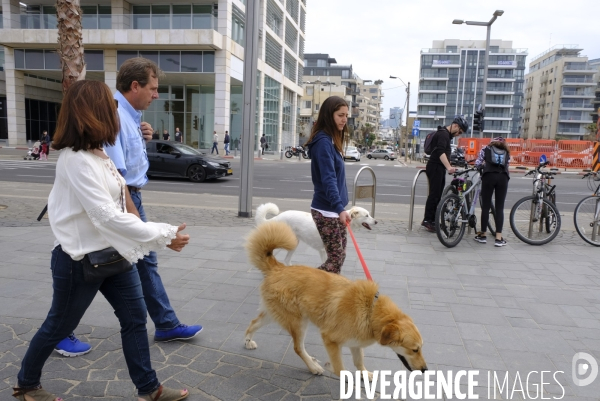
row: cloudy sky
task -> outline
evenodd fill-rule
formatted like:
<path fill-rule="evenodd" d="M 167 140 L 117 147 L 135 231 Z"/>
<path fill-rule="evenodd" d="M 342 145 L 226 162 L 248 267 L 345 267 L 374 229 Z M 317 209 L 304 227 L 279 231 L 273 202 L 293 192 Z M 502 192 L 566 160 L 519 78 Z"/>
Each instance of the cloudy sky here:
<path fill-rule="evenodd" d="M 404 0 L 307 0 L 306 53 L 327 53 L 342 65 L 352 64 L 354 72 L 364 79 L 383 80 L 384 97 L 382 118 L 389 118 L 389 107 L 404 106 L 406 98 L 405 88 L 399 80 L 388 79 L 390 75 L 401 77 L 406 82 L 411 82 L 410 110 L 415 112 L 417 102 L 420 49 L 432 47 L 432 40 L 454 39 L 469 40 L 485 40 L 486 28 L 482 27 L 451 24 L 453 19 L 477 21 L 489 21 L 497 8 L 505 11 L 504 15 L 498 18 L 492 27 L 492 39 L 512 40 L 514 48 L 528 48 L 527 66 L 536 55 L 557 44 L 577 44 L 583 49 L 582 53 L 591 59 L 600 57 L 600 7 L 598 1 L 586 0 L 557 1 L 553 0 L 506 0 L 495 2 L 451 0 L 408 1 Z"/>

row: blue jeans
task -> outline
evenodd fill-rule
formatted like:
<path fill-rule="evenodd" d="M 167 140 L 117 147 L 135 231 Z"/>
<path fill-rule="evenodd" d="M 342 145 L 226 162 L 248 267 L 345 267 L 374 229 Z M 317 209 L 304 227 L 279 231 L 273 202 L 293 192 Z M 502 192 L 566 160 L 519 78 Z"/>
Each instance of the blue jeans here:
<path fill-rule="evenodd" d="M 53 297 L 51 307 L 43 324 L 34 336 L 22 361 L 21 369 L 18 375 L 18 386 L 22 388 L 32 388 L 39 385 L 43 366 L 57 344 L 71 333 L 76 327 L 98 291 L 108 300 L 120 322 L 123 351 L 130 376 L 140 395 L 149 394 L 157 389 L 160 384 L 151 365 L 146 324 L 146 309 L 139 276 L 136 269 L 110 277 L 99 283 L 86 283 L 83 278 L 82 263 L 74 260 L 62 250 L 61 246 L 57 246 L 52 252 L 51 266 L 53 282 Z"/>
<path fill-rule="evenodd" d="M 180 323 L 171 305 L 158 270 L 157 254 L 152 251 L 149 254 L 135 264 L 137 268 L 141 282 L 144 296 L 148 311 L 157 331 L 167 331 L 179 326 Z M 142 197 L 141 192 L 130 191 L 131 197 L 140 215 L 142 221 L 147 222 L 147 220 L 142 203 Z"/>
<path fill-rule="evenodd" d="M 229 147 L 229 143 L 225 143 L 224 145 L 224 149 L 226 153 L 227 156 L 230 152 Z"/>
<path fill-rule="evenodd" d="M 213 142 L 213 145 L 211 150 L 211 154 L 214 152 L 212 151 L 216 151 L 217 155 L 218 153 L 218 144 L 217 142 Z"/>

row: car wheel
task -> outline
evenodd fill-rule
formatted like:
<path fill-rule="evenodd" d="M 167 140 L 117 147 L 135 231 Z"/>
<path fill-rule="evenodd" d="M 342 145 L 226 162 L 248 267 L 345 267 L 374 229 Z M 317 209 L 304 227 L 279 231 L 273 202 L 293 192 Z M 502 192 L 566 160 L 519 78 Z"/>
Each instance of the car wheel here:
<path fill-rule="evenodd" d="M 370 155 L 368 155 L 367 158 L 370 159 L 373 157 Z"/>
<path fill-rule="evenodd" d="M 390 159 L 389 156 L 385 155 L 387 156 L 384 156 L 384 160 L 389 160 Z"/>
<path fill-rule="evenodd" d="M 205 170 L 202 166 L 198 165 L 193 165 L 188 169 L 188 173 L 187 175 L 191 182 L 204 182 L 206 179 L 206 174 Z"/>

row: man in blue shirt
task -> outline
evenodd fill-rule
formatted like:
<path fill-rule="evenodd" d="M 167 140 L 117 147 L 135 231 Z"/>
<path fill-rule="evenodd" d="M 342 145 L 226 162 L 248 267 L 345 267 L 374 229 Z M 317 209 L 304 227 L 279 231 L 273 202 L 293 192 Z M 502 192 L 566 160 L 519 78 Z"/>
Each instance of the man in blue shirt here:
<path fill-rule="evenodd" d="M 117 92 L 113 95 L 117 102 L 121 128 L 114 146 L 105 146 L 105 150 L 125 179 L 128 188 L 126 200 L 128 213 L 137 214 L 143 221 L 147 221 L 142 203 L 141 189 L 148 181 L 146 174 L 149 164 L 146 152 L 146 142 L 151 139 L 153 132 L 151 125 L 141 121 L 142 111 L 149 107 L 153 100 L 158 98 L 158 76 L 160 72 L 157 65 L 148 59 L 140 58 L 132 58 L 122 63 L 117 78 Z M 202 329 L 201 325 L 187 326 L 179 321 L 171 305 L 158 270 L 156 252 L 151 252 L 136 263 L 141 281 L 148 312 L 156 327 L 155 341 L 185 340 L 196 336 Z M 179 232 L 168 247 L 179 252 L 189 241 L 189 236 Z M 180 231 L 185 228 L 185 224 L 181 224 Z"/>

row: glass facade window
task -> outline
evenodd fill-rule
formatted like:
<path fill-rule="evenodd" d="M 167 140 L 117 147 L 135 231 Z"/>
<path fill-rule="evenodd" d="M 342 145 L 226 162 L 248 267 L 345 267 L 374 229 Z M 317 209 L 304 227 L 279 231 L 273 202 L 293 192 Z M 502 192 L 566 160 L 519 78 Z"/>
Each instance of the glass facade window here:
<path fill-rule="evenodd" d="M 277 35 L 281 37 L 283 29 L 283 12 L 280 7 L 276 4 L 274 0 L 267 0 L 267 13 L 266 22 L 268 27 Z"/>
<path fill-rule="evenodd" d="M 239 85 L 230 85 L 230 131 L 231 143 L 230 145 L 231 149 L 240 149 L 240 140 L 243 130 L 242 108 L 243 104 L 243 86 Z"/>
<path fill-rule="evenodd" d="M 132 5 L 133 29 L 216 29 L 216 9 L 211 5 L 185 5 L 181 4 L 173 5 Z"/>
<path fill-rule="evenodd" d="M 1 50 L 0 48 L 0 71 L 4 71 L 5 55 L 3 47 Z"/>
<path fill-rule="evenodd" d="M 82 27 L 85 29 L 112 29 L 111 14 L 111 6 L 95 6 L 81 6 L 82 12 Z"/>
<path fill-rule="evenodd" d="M 28 140 L 36 141 L 40 139 L 43 131 L 47 130 L 50 136 L 53 136 L 56 126 L 56 119 L 61 104 L 56 103 L 30 99 L 25 98 L 25 105 L 26 138 Z"/>
<path fill-rule="evenodd" d="M 215 56 L 214 51 L 123 51 L 117 51 L 117 66 L 118 68 L 128 59 L 136 57 L 145 57 L 157 63 L 160 69 L 166 72 L 191 72 L 214 73 Z"/>
<path fill-rule="evenodd" d="M 25 5 L 21 2 L 20 11 L 20 25 L 22 29 L 55 29 L 57 26 L 56 10 L 54 6 Z"/>
<path fill-rule="evenodd" d="M 274 39 L 267 33 L 265 43 L 265 60 L 266 64 L 267 64 L 275 69 L 280 73 L 282 69 L 282 46 Z"/>
<path fill-rule="evenodd" d="M 293 130 L 293 123 L 295 119 L 295 112 L 294 103 L 295 93 L 285 88 L 284 87 L 284 92 L 282 114 L 282 146 L 294 146 L 295 142 L 295 138 Z"/>
<path fill-rule="evenodd" d="M 15 49 L 14 52 L 16 69 L 37 70 L 61 70 L 61 65 L 59 57 L 55 50 L 37 49 Z M 89 50 L 84 52 L 84 59 L 86 63 L 86 69 L 89 71 L 104 71 L 104 52 L 101 50 Z"/>
<path fill-rule="evenodd" d="M 281 84 L 275 80 L 268 76 L 264 76 L 264 88 L 263 92 L 264 97 L 263 110 L 263 134 L 265 134 L 267 141 L 270 145 L 276 145 L 276 141 L 278 137 L 279 129 L 279 112 L 280 104 Z"/>
<path fill-rule="evenodd" d="M 243 46 L 245 38 L 245 14 L 234 5 L 233 4 L 232 15 L 232 39 L 237 43 Z"/>

